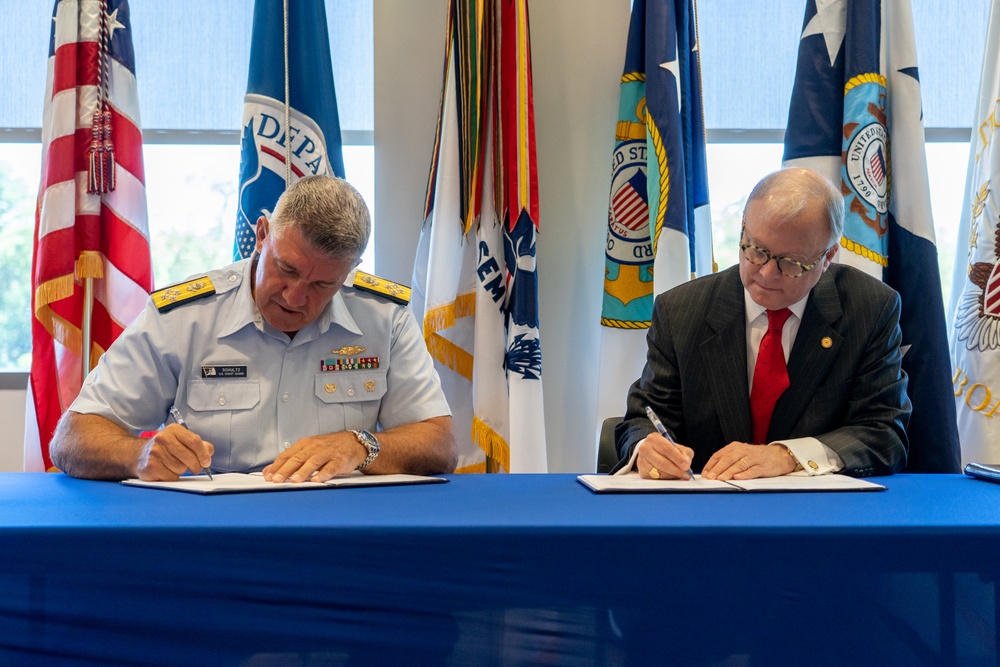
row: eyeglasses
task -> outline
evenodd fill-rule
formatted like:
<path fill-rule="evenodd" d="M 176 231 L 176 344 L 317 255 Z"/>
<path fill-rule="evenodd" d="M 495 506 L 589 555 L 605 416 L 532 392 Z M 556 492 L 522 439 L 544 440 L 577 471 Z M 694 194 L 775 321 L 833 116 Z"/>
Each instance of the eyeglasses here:
<path fill-rule="evenodd" d="M 762 267 L 772 260 L 776 261 L 778 269 L 783 276 L 790 278 L 798 278 L 804 273 L 811 270 L 818 264 L 829 249 L 824 250 L 816 261 L 806 264 L 787 257 L 780 257 L 772 255 L 768 250 L 749 243 L 740 242 L 739 246 L 744 258 L 753 265 Z M 744 228 L 741 232 L 741 237 L 743 236 Z"/>

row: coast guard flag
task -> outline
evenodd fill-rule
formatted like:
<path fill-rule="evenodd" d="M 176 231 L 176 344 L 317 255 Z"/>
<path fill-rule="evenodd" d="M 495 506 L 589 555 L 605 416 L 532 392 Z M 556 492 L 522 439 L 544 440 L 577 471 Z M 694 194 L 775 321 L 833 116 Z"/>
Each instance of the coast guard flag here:
<path fill-rule="evenodd" d="M 53 470 L 48 445 L 57 421 L 77 395 L 82 384 L 82 354 L 88 354 L 90 368 L 144 306 L 152 285 L 141 135 L 128 0 L 63 0 L 55 2 L 51 28 L 42 130 L 42 170 L 37 205 L 32 267 L 32 360 L 27 404 L 24 466 L 26 471 Z M 88 277 L 93 285 L 90 347 L 83 351 L 84 288 Z"/>
<path fill-rule="evenodd" d="M 698 43 L 695 16 L 691 0 L 634 0 L 620 96 L 609 203 L 601 337 L 600 379 L 597 432 L 604 417 L 624 415 L 628 387 L 640 376 L 646 359 L 645 333 L 650 325 L 654 296 L 681 283 L 714 270 L 713 262 Z"/>
<path fill-rule="evenodd" d="M 846 219 L 838 260 L 862 269 L 896 289 L 901 295 L 902 367 L 909 377 L 907 391 L 914 407 L 908 428 L 909 446 L 906 472 L 958 472 L 959 448 L 938 263 L 930 203 L 918 72 L 910 0 L 807 0 L 785 140 L 784 166 L 809 167 L 825 175 L 844 192 Z"/>
<path fill-rule="evenodd" d="M 323 0 L 294 0 L 288 3 L 288 62 L 285 62 L 283 0 L 255 0 L 249 72 L 244 108 L 237 220 L 234 247 L 234 259 L 249 257 L 254 250 L 256 222 L 261 215 L 268 216 L 287 185 L 307 175 L 328 174 L 344 178 L 341 138 L 325 10 Z M 286 127 L 286 82 L 288 86 L 288 122 Z"/>
<path fill-rule="evenodd" d="M 1000 96 L 1000 8 L 995 0 L 991 8 L 978 100 L 974 115 L 964 201 L 960 225 L 953 292 L 954 316 L 950 342 L 954 369 L 953 382 L 963 465 L 971 461 L 990 463 L 1000 462 L 1000 416 L 996 415 L 1000 401 L 1000 223 L 1000 138 L 997 134 L 996 106 Z"/>
<path fill-rule="evenodd" d="M 412 309 L 423 323 L 425 340 L 432 355 L 453 413 L 459 445 L 458 472 L 546 472 L 547 466 L 538 321 L 538 293 L 535 261 L 539 214 L 527 0 L 452 0 L 449 5 L 443 91 L 425 206 L 425 218 L 414 268 Z"/>

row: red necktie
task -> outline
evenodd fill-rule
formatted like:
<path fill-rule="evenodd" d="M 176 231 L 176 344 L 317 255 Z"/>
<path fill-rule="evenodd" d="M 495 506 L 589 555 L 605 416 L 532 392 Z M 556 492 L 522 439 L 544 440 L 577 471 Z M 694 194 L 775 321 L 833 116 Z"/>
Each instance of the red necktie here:
<path fill-rule="evenodd" d="M 768 310 L 768 330 L 761 341 L 754 371 L 752 387 L 750 398 L 752 420 L 753 444 L 762 444 L 767 442 L 767 435 L 774 407 L 778 399 L 790 385 L 782 344 L 782 331 L 784 324 L 792 312 L 785 308 L 780 310 Z"/>

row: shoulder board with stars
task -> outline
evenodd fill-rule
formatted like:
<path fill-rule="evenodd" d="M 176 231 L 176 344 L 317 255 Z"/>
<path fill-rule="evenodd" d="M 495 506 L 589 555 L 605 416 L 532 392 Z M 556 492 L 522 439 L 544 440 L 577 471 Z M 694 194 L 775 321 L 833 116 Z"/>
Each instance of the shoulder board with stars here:
<path fill-rule="evenodd" d="M 356 271 L 353 287 L 383 296 L 397 303 L 404 305 L 408 305 L 411 295 L 411 288 L 399 284 L 361 271 Z"/>
<path fill-rule="evenodd" d="M 164 313 L 187 302 L 215 294 L 215 288 L 209 277 L 205 276 L 193 280 L 171 286 L 152 293 L 151 297 L 159 312 Z"/>

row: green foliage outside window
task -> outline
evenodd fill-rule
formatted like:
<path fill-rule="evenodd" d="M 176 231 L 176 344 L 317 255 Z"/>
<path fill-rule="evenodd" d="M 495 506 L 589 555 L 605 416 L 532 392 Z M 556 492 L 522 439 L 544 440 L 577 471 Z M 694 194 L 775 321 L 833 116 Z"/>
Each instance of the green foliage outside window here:
<path fill-rule="evenodd" d="M 31 348 L 30 291 L 30 275 L 34 221 L 35 198 L 33 189 L 18 176 L 7 162 L 0 161 L 0 370 L 26 369 L 30 366 Z"/>

